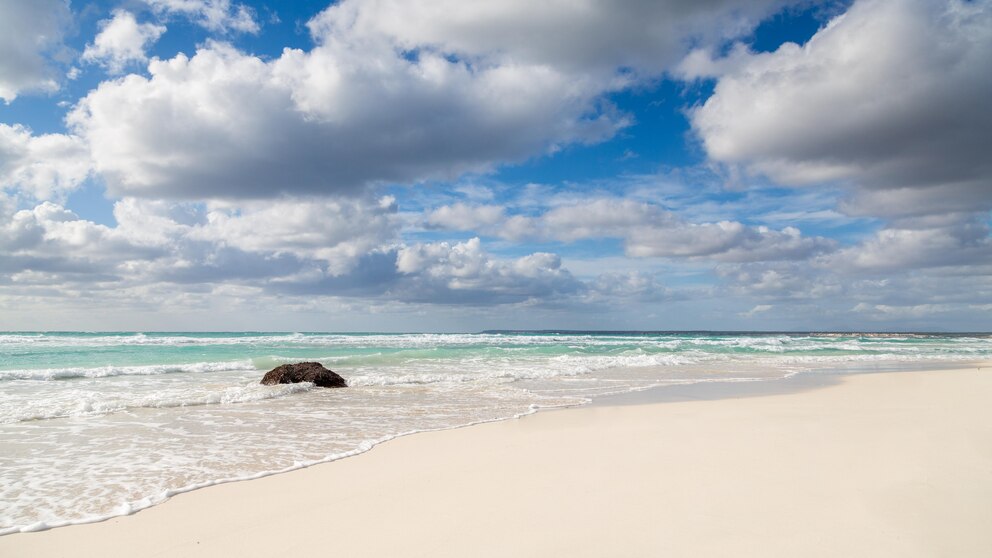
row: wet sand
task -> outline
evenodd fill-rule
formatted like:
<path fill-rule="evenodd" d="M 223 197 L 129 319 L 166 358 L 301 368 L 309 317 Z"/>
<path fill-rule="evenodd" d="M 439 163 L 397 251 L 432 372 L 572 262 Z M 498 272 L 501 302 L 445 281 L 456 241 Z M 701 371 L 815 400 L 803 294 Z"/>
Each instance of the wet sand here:
<path fill-rule="evenodd" d="M 724 392 L 719 399 L 697 394 L 660 401 L 627 401 L 541 413 L 521 419 L 399 438 L 358 456 L 281 475 L 212 487 L 179 496 L 149 510 L 99 523 L 0 537 L 0 557 L 97 556 L 586 556 L 992 556 L 992 369 L 970 369 L 833 376 L 795 390 Z"/>

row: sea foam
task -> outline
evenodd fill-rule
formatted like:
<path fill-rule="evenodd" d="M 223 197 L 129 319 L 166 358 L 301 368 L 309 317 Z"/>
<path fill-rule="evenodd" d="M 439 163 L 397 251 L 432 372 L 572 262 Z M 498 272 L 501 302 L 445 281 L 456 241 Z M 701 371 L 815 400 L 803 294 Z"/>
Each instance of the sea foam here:
<path fill-rule="evenodd" d="M 992 360 L 992 340 L 986 336 L 895 335 L 598 333 L 374 334 L 300 333 L 28 333 L 0 334 L 0 534 L 99 520 L 152 506 L 180 492 L 229 481 L 254 478 L 360 453 L 395 436 L 520 416 L 541 408 L 577 404 L 607 395 L 696 382 L 752 382 L 851 366 L 877 368 L 925 363 L 932 365 Z M 349 380 L 349 389 L 316 389 L 308 384 L 259 386 L 261 372 L 287 362 L 320 361 Z"/>

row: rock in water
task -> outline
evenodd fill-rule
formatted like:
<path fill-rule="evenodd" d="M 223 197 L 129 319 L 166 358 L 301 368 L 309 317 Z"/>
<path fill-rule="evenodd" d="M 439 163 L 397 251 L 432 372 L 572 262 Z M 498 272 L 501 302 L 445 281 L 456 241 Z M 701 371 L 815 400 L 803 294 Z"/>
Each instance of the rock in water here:
<path fill-rule="evenodd" d="M 281 365 L 266 373 L 260 383 L 266 385 L 306 382 L 311 382 L 320 387 L 347 387 L 346 381 L 339 375 L 316 362 L 304 362 L 300 363 Z"/>

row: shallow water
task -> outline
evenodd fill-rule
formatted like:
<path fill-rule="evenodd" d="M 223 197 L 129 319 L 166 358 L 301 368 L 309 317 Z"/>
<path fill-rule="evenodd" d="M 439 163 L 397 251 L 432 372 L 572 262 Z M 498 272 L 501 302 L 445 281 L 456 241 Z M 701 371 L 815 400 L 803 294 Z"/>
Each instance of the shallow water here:
<path fill-rule="evenodd" d="M 914 365 L 992 360 L 992 338 L 985 335 L 859 335 L 612 333 L 390 334 L 206 333 L 25 333 L 0 334 L 0 533 L 38 529 L 125 514 L 158 503 L 176 493 L 225 481 L 260 476 L 354 454 L 397 435 L 514 417 L 542 408 L 578 404 L 603 396 L 674 384 L 721 381 L 758 381 L 842 367 Z M 280 363 L 317 360 L 346 377 L 351 387 L 340 390 L 314 389 L 309 384 L 262 386 L 257 383 L 263 372 Z"/>

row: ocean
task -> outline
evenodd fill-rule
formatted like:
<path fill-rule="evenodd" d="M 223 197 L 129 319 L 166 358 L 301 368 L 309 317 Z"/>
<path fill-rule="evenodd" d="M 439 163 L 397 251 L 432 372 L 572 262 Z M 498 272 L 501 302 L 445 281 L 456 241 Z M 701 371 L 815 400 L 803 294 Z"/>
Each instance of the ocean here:
<path fill-rule="evenodd" d="M 845 370 L 923 368 L 992 360 L 992 336 L 985 334 L 855 334 L 616 332 L 490 332 L 474 334 L 272 333 L 136 333 L 21 332 L 0 334 L 0 534 L 96 521 L 145 509 L 175 494 L 223 482 L 255 478 L 357 454 L 395 436 L 517 417 L 545 408 L 577 405 L 610 395 L 677 384 L 756 381 Z M 264 372 L 279 364 L 316 360 L 348 379 L 347 389 L 320 389 L 307 384 L 263 386 L 258 383 Z"/>

